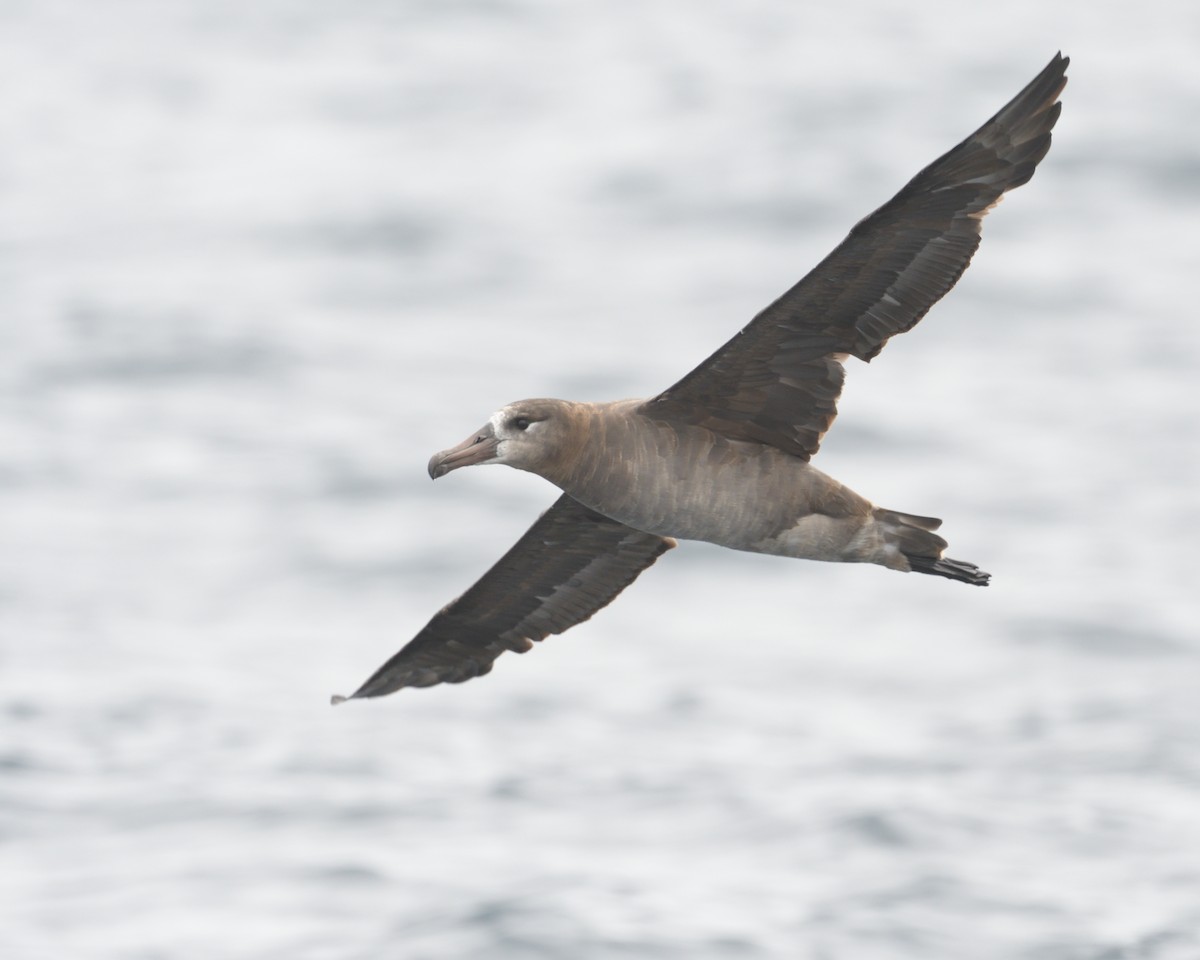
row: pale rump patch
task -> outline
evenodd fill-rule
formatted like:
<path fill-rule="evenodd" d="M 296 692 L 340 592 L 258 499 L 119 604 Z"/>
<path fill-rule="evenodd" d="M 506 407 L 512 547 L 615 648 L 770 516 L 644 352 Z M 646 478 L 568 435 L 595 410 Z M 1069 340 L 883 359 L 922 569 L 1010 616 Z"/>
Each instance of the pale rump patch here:
<path fill-rule="evenodd" d="M 834 562 L 879 562 L 876 558 L 883 543 L 875 529 L 877 525 L 872 517 L 832 517 L 819 514 L 801 516 L 791 527 L 776 536 L 761 541 L 753 547 L 758 552 L 797 558 Z"/>

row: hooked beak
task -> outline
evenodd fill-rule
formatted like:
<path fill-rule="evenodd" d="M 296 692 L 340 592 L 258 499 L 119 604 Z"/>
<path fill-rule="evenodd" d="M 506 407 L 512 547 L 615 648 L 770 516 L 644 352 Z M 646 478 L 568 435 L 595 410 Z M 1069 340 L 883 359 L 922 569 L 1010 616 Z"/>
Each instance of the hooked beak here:
<path fill-rule="evenodd" d="M 496 456 L 499 441 L 495 434 L 493 426 L 489 423 L 458 445 L 435 454 L 428 463 L 428 471 L 431 479 L 436 479 L 460 467 L 486 462 Z"/>

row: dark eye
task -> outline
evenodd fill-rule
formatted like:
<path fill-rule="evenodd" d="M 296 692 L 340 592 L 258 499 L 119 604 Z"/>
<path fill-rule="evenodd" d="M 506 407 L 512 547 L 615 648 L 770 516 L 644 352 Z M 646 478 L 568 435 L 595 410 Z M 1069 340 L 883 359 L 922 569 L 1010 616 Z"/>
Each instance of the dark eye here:
<path fill-rule="evenodd" d="M 517 429 L 517 430 L 524 431 L 530 426 L 531 420 L 526 417 L 518 417 L 511 420 L 511 425 Z"/>

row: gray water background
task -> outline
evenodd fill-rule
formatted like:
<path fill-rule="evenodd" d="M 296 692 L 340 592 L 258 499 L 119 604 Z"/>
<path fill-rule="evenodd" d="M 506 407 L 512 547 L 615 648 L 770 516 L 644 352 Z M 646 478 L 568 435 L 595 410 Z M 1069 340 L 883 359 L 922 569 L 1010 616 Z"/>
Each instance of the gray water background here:
<path fill-rule="evenodd" d="M 0 957 L 10 960 L 213 960 L 217 958 L 877 958 L 1195 960 L 1200 956 L 1200 614 L 1195 556 L 1200 530 L 1200 323 L 1195 316 L 1200 185 L 1200 8 L 1186 2 L 989 4 L 582 2 L 63 2 L 0 4 Z M 330 708 L 500 555 L 554 496 L 546 483 L 511 470 L 466 471 L 431 485 L 424 462 L 511 399 L 545 394 L 594 399 L 651 394 L 675 380 L 814 264 L 856 221 L 998 108 L 1061 48 L 1074 59 L 1053 150 L 1035 178 L 989 217 L 979 258 L 949 298 L 870 366 L 855 364 L 820 466 L 883 505 L 944 517 L 952 553 L 995 573 L 990 590 L 878 569 L 788 562 L 685 543 L 592 621 L 471 683 Z"/>

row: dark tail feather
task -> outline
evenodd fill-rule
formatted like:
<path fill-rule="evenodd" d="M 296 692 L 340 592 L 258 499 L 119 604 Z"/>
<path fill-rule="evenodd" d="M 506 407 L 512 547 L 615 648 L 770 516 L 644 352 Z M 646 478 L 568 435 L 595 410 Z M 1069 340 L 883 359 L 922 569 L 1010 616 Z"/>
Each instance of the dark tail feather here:
<path fill-rule="evenodd" d="M 921 573 L 942 576 L 950 579 L 981 586 L 987 586 L 991 575 L 981 570 L 975 565 L 967 562 L 945 558 L 905 555 L 913 571 Z"/>
<path fill-rule="evenodd" d="M 942 525 L 940 519 L 876 508 L 875 515 L 885 530 L 889 543 L 903 555 L 912 571 L 944 577 L 966 583 L 983 586 L 988 584 L 991 575 L 982 571 L 974 564 L 942 557 L 942 553 L 948 545 L 946 540 L 933 532 Z"/>

